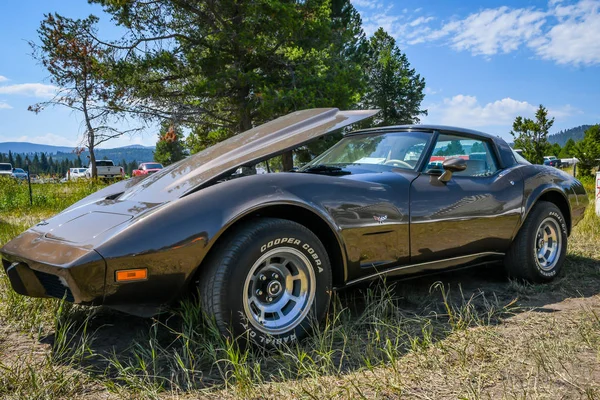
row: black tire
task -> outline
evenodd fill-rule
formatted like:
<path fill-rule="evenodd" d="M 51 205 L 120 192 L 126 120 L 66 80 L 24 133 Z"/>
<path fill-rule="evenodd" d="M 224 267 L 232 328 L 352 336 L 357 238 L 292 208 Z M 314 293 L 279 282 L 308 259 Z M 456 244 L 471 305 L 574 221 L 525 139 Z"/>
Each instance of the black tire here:
<path fill-rule="evenodd" d="M 223 335 L 264 345 L 273 346 L 292 343 L 306 336 L 315 321 L 320 321 L 327 311 L 330 301 L 332 281 L 330 263 L 326 250 L 316 235 L 302 225 L 288 220 L 269 218 L 260 218 L 245 223 L 223 238 L 210 253 L 199 276 L 198 287 L 204 311 L 213 316 L 218 327 Z M 270 307 L 280 312 L 263 312 Z"/>
<path fill-rule="evenodd" d="M 568 239 L 567 227 L 562 212 L 555 204 L 540 200 L 532 209 L 506 254 L 504 262 L 507 273 L 511 277 L 535 283 L 548 282 L 557 276 L 562 267 L 566 254 Z M 547 240 L 539 241 L 544 238 L 544 234 L 555 230 L 554 234 L 547 236 Z M 538 258 L 538 252 L 543 253 L 542 258 Z M 553 254 L 553 250 L 551 244 L 557 248 Z M 545 262 L 551 258 L 553 262 Z"/>

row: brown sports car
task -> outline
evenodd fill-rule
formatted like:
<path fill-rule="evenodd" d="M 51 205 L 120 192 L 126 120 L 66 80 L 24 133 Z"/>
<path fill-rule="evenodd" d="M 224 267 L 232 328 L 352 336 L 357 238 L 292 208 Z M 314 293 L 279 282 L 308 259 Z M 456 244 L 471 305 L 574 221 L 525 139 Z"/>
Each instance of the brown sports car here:
<path fill-rule="evenodd" d="M 223 334 L 248 335 L 259 343 L 279 343 L 297 340 L 305 334 L 313 316 L 320 319 L 327 310 L 332 290 L 383 276 L 408 276 L 492 262 L 502 265 L 511 276 L 537 282 L 549 281 L 560 272 L 572 227 L 582 218 L 588 199 L 581 183 L 558 169 L 529 163 L 513 152 L 504 140 L 484 133 L 449 127 L 420 125 L 383 127 L 350 133 L 324 153 L 295 172 L 258 174 L 241 173 L 272 157 L 374 114 L 374 111 L 339 111 L 335 109 L 315 109 L 296 112 L 238 135 L 153 174 L 117 183 L 96 193 L 21 234 L 1 249 L 2 263 L 15 291 L 27 296 L 56 297 L 83 304 L 103 305 L 144 316 L 192 291 L 198 291 L 205 310 L 213 315 Z"/>

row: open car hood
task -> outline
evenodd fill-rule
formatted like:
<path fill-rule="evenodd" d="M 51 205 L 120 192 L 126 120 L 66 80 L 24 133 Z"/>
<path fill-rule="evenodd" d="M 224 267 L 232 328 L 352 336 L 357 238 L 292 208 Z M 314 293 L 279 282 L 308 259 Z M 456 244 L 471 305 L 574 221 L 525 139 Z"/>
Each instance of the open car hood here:
<path fill-rule="evenodd" d="M 218 178 L 234 171 L 239 167 L 253 165 L 303 145 L 321 136 L 374 115 L 379 110 L 340 111 L 335 108 L 323 108 L 298 111 L 279 118 L 234 136 L 155 173 L 149 175 L 138 183 L 130 184 L 118 199 L 131 201 L 161 203 L 176 199 L 209 183 Z"/>

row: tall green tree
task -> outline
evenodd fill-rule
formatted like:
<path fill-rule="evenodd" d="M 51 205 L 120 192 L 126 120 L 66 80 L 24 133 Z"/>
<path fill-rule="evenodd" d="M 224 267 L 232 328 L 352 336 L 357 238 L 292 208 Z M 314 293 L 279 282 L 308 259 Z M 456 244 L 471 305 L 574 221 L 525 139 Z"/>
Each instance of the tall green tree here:
<path fill-rule="evenodd" d="M 559 156 L 561 158 L 569 158 L 573 157 L 573 149 L 576 142 L 572 139 L 574 138 L 569 138 L 567 142 L 565 144 L 561 149 Z"/>
<path fill-rule="evenodd" d="M 313 107 L 335 107 L 346 109 L 355 107 L 366 85 L 362 68 L 366 43 L 359 14 L 348 0 L 275 1 L 271 0 L 218 0 L 207 2 L 192 0 L 158 0 L 149 2 L 142 0 L 91 0 L 102 5 L 127 32 L 123 39 L 112 45 L 120 54 L 111 69 L 116 71 L 114 84 L 138 100 L 131 102 L 130 111 L 151 118 L 174 120 L 191 128 L 188 144 L 191 151 L 195 152 L 235 134 L 292 111 Z"/>
<path fill-rule="evenodd" d="M 547 150 L 550 155 L 554 155 L 555 157 L 559 157 L 562 149 L 560 145 L 561 144 L 555 143 L 549 145 Z"/>
<path fill-rule="evenodd" d="M 421 103 L 424 98 L 425 79 L 412 68 L 406 55 L 396 45 L 396 40 L 380 27 L 369 40 L 368 58 L 365 65 L 367 80 L 367 91 L 362 101 L 365 108 L 378 108 L 382 111 L 374 118 L 374 125 L 412 124 L 419 123 L 421 115 L 427 115 L 427 111 L 421 108 Z"/>
<path fill-rule="evenodd" d="M 162 125 L 161 129 L 158 135 L 159 136 L 154 153 L 154 160 L 166 166 L 183 159 L 186 155 L 184 144 L 184 137 L 182 127 L 176 127 L 171 121 L 165 121 Z"/>
<path fill-rule="evenodd" d="M 316 79 L 326 74 L 326 65 L 322 59 L 328 56 L 329 8 L 326 0 L 316 0 L 304 2 L 263 0 L 252 0 L 199 2 L 195 0 L 158 0 L 150 2 L 143 0 L 94 0 L 102 5 L 128 33 L 121 42 L 113 45 L 126 51 L 114 66 L 119 72 L 117 84 L 133 92 L 139 100 L 131 110 L 145 115 L 192 123 L 197 126 L 196 133 L 219 140 L 238 132 L 244 131 L 290 107 L 299 99 L 312 96 L 306 85 L 299 85 L 299 81 L 308 80 L 308 71 Z"/>
<path fill-rule="evenodd" d="M 110 123 L 120 116 L 122 108 L 119 103 L 125 100 L 122 94 L 112 93 L 112 71 L 106 68 L 105 61 L 110 54 L 110 50 L 95 40 L 97 17 L 93 16 L 83 19 L 72 19 L 56 14 L 46 14 L 38 30 L 40 43 L 29 42 L 34 51 L 33 56 L 50 72 L 50 82 L 58 87 L 58 91 L 52 99 L 30 106 L 28 110 L 38 113 L 49 106 L 63 106 L 80 113 L 82 117 L 84 128 L 83 140 L 89 150 L 92 175 L 96 177 L 96 163 L 95 150 L 97 146 L 111 139 L 121 136 L 124 132 L 117 129 Z"/>
<path fill-rule="evenodd" d="M 577 165 L 578 169 L 578 173 L 582 176 L 588 176 L 592 174 L 592 169 L 600 165 L 600 125 L 595 125 L 585 130 L 584 139 L 576 143 L 573 149 L 573 154 L 579 161 Z"/>
<path fill-rule="evenodd" d="M 541 104 L 535 114 L 535 120 L 519 116 L 515 119 L 511 133 L 514 139 L 514 148 L 523 149 L 523 156 L 529 161 L 535 164 L 543 164 L 545 154 L 549 147 L 548 138 L 548 133 L 554 122 L 554 118 L 548 118 L 548 110 Z"/>

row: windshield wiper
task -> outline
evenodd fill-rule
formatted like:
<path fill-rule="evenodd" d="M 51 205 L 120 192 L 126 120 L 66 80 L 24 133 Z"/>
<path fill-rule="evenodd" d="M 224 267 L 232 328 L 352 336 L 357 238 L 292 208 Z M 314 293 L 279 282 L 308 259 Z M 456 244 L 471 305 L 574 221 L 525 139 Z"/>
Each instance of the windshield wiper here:
<path fill-rule="evenodd" d="M 345 174 L 351 174 L 351 172 L 343 170 L 343 168 L 337 166 L 322 164 L 319 164 L 311 166 L 307 168 L 299 171 L 299 172 L 316 173 L 321 173 L 340 174 L 344 175 Z"/>

